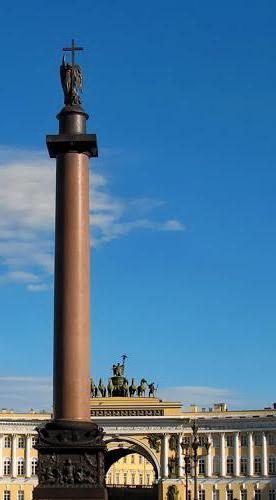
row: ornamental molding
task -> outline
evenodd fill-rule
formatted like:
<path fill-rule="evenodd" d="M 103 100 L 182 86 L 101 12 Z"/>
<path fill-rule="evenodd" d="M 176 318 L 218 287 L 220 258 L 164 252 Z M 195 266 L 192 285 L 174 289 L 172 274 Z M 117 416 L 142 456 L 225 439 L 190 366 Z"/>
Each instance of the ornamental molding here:
<path fill-rule="evenodd" d="M 269 477 L 258 476 L 249 478 L 244 476 L 239 478 L 234 477 L 224 478 L 198 478 L 198 483 L 203 486 L 208 485 L 222 485 L 226 486 L 232 484 L 230 485 L 234 485 L 250 484 L 254 485 L 257 483 L 261 485 L 267 485 L 276 484 L 276 478 L 271 476 Z"/>
<path fill-rule="evenodd" d="M 106 434 L 150 434 L 154 433 L 171 434 L 178 433 L 187 434 L 191 433 L 190 419 L 176 416 L 153 416 L 147 415 L 141 416 L 133 415 L 123 416 L 115 415 L 111 417 L 94 417 L 94 421 L 103 428 Z M 276 431 L 276 417 L 264 417 L 236 418 L 227 416 L 217 418 L 213 417 L 207 418 L 198 417 L 196 420 L 199 426 L 199 432 L 205 433 L 240 432 L 263 432 Z M 25 436 L 37 434 L 36 428 L 45 424 L 50 419 L 40 420 L 31 419 L 29 420 L 0 420 L 0 435 L 13 434 L 20 434 Z M 110 410 L 101 410 L 105 412 Z M 128 410 L 132 412 L 135 410 Z"/>
<path fill-rule="evenodd" d="M 31 478 L 21 477 L 16 477 L 12 478 L 7 476 L 0 478 L 0 486 L 1 484 L 10 485 L 30 485 L 35 486 L 38 484 L 38 480 L 36 476 Z"/>
<path fill-rule="evenodd" d="M 173 426 L 175 427 L 155 426 L 103 426 L 104 431 L 107 435 L 112 437 L 112 435 L 117 434 L 127 435 L 132 434 L 141 434 L 145 435 L 158 433 L 156 434 L 179 433 L 184 431 L 180 426 L 179 427 Z"/>
<path fill-rule="evenodd" d="M 136 417 L 143 416 L 141 417 L 160 416 L 164 416 L 164 410 L 162 409 L 92 409 L 91 412 L 91 416 L 94 417 Z"/>
<path fill-rule="evenodd" d="M 29 434 L 32 435 L 36 435 L 37 433 L 36 429 L 37 425 L 28 425 L 24 424 L 20 425 L 0 424 L 0 434 L 4 435 L 9 434 L 19 434 L 23 435 L 27 437 Z"/>
<path fill-rule="evenodd" d="M 213 419 L 204 419 L 200 418 L 196 419 L 197 423 L 199 427 L 199 431 L 205 432 L 210 431 L 208 432 L 225 431 L 229 432 L 240 431 L 257 431 L 276 430 L 276 419 L 262 418 L 246 418 L 242 419 L 238 418 L 225 418 L 219 417 L 217 420 Z"/>

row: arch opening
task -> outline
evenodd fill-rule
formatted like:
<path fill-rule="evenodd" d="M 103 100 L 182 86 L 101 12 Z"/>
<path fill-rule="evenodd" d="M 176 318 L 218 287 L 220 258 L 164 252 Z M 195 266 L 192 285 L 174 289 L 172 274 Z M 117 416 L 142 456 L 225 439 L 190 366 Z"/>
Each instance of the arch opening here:
<path fill-rule="evenodd" d="M 106 480 L 109 493 L 112 491 L 110 498 L 125 498 L 124 495 L 128 498 L 157 498 L 157 483 L 160 476 L 160 467 L 158 462 L 152 451 L 144 444 L 133 438 L 118 438 L 107 439 L 106 472 Z M 119 494 L 122 496 L 115 496 Z"/>

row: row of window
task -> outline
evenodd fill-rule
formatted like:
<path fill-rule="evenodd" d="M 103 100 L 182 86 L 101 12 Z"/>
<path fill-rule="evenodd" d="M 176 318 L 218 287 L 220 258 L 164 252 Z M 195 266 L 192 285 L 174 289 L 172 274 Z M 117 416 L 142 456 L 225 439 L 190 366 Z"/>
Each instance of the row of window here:
<path fill-rule="evenodd" d="M 262 445 L 262 433 L 253 433 L 253 442 L 257 447 Z M 240 444 L 243 448 L 248 446 L 248 434 L 240 434 L 239 439 Z M 26 436 L 17 436 L 17 448 L 25 448 L 26 444 Z M 268 433 L 267 436 L 267 441 L 269 445 L 276 445 L 276 433 Z M 234 434 L 226 434 L 226 443 L 227 447 L 234 447 Z M 7 434 L 4 438 L 4 448 L 11 448 L 12 444 L 12 436 Z M 214 448 L 215 447 L 220 447 L 220 436 L 215 434 L 212 438 Z M 202 435 L 199 435 L 199 443 L 202 447 L 206 441 L 206 436 Z M 184 436 L 183 439 L 184 442 L 188 443 L 192 440 L 190 436 Z M 35 446 L 37 442 L 37 437 L 32 435 L 32 446 Z"/>
<path fill-rule="evenodd" d="M 151 485 L 152 483 L 151 476 L 149 473 L 145 475 L 145 484 L 144 481 L 144 477 L 142 473 L 141 472 L 138 476 L 138 482 L 137 479 L 137 474 L 133 473 L 131 473 L 129 478 L 128 473 L 124 473 L 122 479 L 119 473 L 115 473 L 115 484 L 118 485 L 122 484 L 125 485 L 132 484 L 130 485 L 135 485 L 137 484 L 142 485 L 146 484 L 147 485 Z M 107 484 L 113 484 L 111 472 L 107 475 Z"/>
<path fill-rule="evenodd" d="M 276 457 L 271 455 L 268 459 L 268 471 L 269 475 L 276 475 Z M 240 457 L 240 475 L 247 475 L 249 471 L 248 470 L 248 457 Z M 258 475 L 262 474 L 262 457 L 254 457 L 254 474 Z M 234 458 L 230 457 L 227 457 L 226 464 L 226 471 L 227 475 L 234 475 Z M 205 457 L 199 458 L 198 466 L 198 470 L 199 474 L 206 475 L 206 461 Z M 220 457 L 213 457 L 213 474 L 220 474 Z"/>
<path fill-rule="evenodd" d="M 17 444 L 17 448 L 21 448 L 19 449 L 25 448 L 26 444 L 26 437 L 24 436 L 19 436 L 16 438 Z M 4 437 L 4 448 L 11 448 L 12 444 L 12 437 L 11 435 L 7 435 L 5 436 Z M 32 446 L 35 446 L 37 442 L 37 438 L 36 436 L 32 436 L 31 439 Z"/>
<path fill-rule="evenodd" d="M 240 500 L 251 500 L 246 489 L 242 489 L 240 492 Z M 234 500 L 234 493 L 232 489 L 228 489 L 226 493 L 226 500 Z M 254 500 L 261 500 L 262 498 L 261 490 L 257 488 L 254 492 Z M 269 500 L 276 500 L 276 492 L 274 489 L 270 489 L 272 490 L 269 490 Z M 219 490 L 215 490 L 214 492 L 213 490 L 213 500 L 220 500 L 221 496 Z M 201 500 L 205 500 L 205 490 L 200 490 L 198 494 L 198 499 Z M 189 491 L 188 494 L 188 500 L 191 500 L 191 491 Z M 223 496 L 224 500 L 225 496 Z"/>
<path fill-rule="evenodd" d="M 253 443 L 256 446 L 262 446 L 262 433 L 253 433 Z M 239 434 L 239 442 L 242 447 L 248 447 L 248 434 Z M 268 433 L 266 434 L 268 445 L 276 445 L 276 433 Z M 226 437 L 226 443 L 227 447 L 234 447 L 234 441 L 235 437 L 234 434 L 226 434 L 225 439 Z M 212 435 L 212 443 L 214 447 L 219 448 L 221 445 L 221 440 L 219 435 Z M 199 435 L 198 440 L 199 438 L 199 445 L 203 447 L 206 440 L 206 435 Z M 189 436 L 184 436 L 182 440 L 186 443 L 190 443 L 192 438 Z"/>
<path fill-rule="evenodd" d="M 25 470 L 25 460 L 21 457 L 17 459 L 17 475 L 21 476 L 25 475 L 26 471 Z M 3 473 L 6 477 L 7 476 L 11 475 L 11 460 L 8 456 L 4 459 L 3 466 Z M 37 463 L 37 458 L 32 458 L 31 463 L 31 475 L 36 475 Z"/>
<path fill-rule="evenodd" d="M 7 490 L 5 490 L 3 496 L 3 500 L 11 500 L 11 491 Z M 17 493 L 17 500 L 24 500 L 24 492 L 23 490 L 19 490 Z"/>
<path fill-rule="evenodd" d="M 257 447 L 262 445 L 262 433 L 253 433 L 253 442 Z M 239 439 L 240 444 L 243 448 L 248 446 L 248 434 L 240 434 Z M 26 436 L 17 436 L 17 448 L 25 448 L 26 444 Z M 276 445 L 276 433 L 268 433 L 267 436 L 267 441 L 269 445 Z M 234 447 L 234 434 L 226 434 L 226 443 L 227 447 Z M 12 436 L 7 434 L 4 438 L 4 448 L 11 448 L 12 444 Z M 212 437 L 213 447 L 220 447 L 220 435 L 213 435 Z M 206 436 L 202 435 L 199 435 L 199 443 L 202 447 L 206 441 Z M 37 436 L 31 436 L 32 446 L 35 446 L 37 442 Z M 184 442 L 188 443 L 192 440 L 190 436 L 184 436 L 183 439 Z"/>
<path fill-rule="evenodd" d="M 141 457 L 143 456 L 136 454 L 137 455 L 133 454 L 134 455 L 130 455 L 130 463 L 133 464 L 138 460 L 138 463 L 141 464 L 143 463 L 144 457 Z M 126 455 L 123 459 L 123 463 L 127 463 L 128 459 L 128 458 Z"/>
<path fill-rule="evenodd" d="M 249 500 L 248 497 L 247 490 L 243 488 L 240 492 L 240 500 Z M 228 489 L 226 493 L 226 500 L 234 500 L 234 494 L 232 489 Z M 257 488 L 254 492 L 254 500 L 261 500 L 262 498 L 261 490 Z M 11 500 L 11 491 L 5 489 L 3 496 L 3 500 Z M 269 500 L 276 500 L 276 491 L 273 489 L 269 489 Z M 17 493 L 17 500 L 24 500 L 24 491 L 20 489 Z M 205 500 L 205 490 L 200 490 L 198 493 L 198 500 Z M 213 493 L 213 500 L 220 500 L 220 491 L 216 489 Z M 191 490 L 188 493 L 188 500 L 191 500 Z M 120 484 L 120 483 L 116 481 L 116 484 Z M 143 480 L 143 475 L 141 475 L 141 476 Z M 124 478 L 124 480 L 128 478 Z M 126 484 L 128 483 L 123 483 Z M 142 484 L 144 483 L 139 483 Z"/>

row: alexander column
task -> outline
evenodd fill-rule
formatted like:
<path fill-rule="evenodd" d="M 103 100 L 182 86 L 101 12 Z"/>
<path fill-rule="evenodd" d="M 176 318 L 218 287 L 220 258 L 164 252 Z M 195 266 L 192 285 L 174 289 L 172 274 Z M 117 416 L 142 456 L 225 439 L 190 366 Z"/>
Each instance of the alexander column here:
<path fill-rule="evenodd" d="M 38 474 L 39 484 L 34 490 L 34 499 L 106 499 L 104 458 L 105 452 L 102 436 L 102 431 L 90 418 L 90 249 L 89 222 L 89 159 L 98 155 L 96 134 L 86 134 L 86 123 L 88 116 L 81 106 L 80 95 L 82 88 L 82 74 L 80 66 L 75 63 L 75 51 L 83 49 L 75 46 L 73 39 L 72 47 L 63 49 L 72 53 L 72 64 L 66 63 L 64 55 L 60 71 L 65 106 L 57 116 L 59 123 L 59 135 L 47 135 L 47 145 L 50 157 L 56 159 L 56 211 L 55 234 L 55 291 L 54 320 L 54 384 L 53 419 L 42 428 L 38 429 Z"/>

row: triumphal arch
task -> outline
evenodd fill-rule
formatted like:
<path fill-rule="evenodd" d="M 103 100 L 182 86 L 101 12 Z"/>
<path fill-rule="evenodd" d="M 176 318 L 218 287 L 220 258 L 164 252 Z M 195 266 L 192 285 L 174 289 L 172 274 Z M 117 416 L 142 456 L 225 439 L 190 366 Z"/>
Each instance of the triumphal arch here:
<path fill-rule="evenodd" d="M 184 410 L 181 403 L 161 400 L 156 392 L 155 384 L 143 379 L 137 385 L 132 378 L 130 385 L 125 375 L 123 364 L 113 365 L 113 374 L 107 382 L 101 379 L 97 385 L 91 380 L 91 417 L 104 431 L 104 438 L 107 450 L 106 459 L 106 478 L 110 500 L 115 499 L 195 500 L 276 500 L 276 404 L 264 409 L 229 411 L 224 403 L 219 403 L 209 408 L 200 408 L 193 406 Z M 18 413 L 3 409 L 0 413 L 0 497 L 4 500 L 31 500 L 33 487 L 37 484 L 37 459 L 36 442 L 37 428 L 51 418 L 50 414 L 40 412 Z M 192 446 L 195 423 L 197 430 L 197 468 L 194 467 Z M 55 457 L 53 457 L 53 465 L 49 464 L 49 478 L 55 477 Z M 72 476 L 65 471 L 63 479 L 65 483 Z"/>
<path fill-rule="evenodd" d="M 101 378 L 97 388 L 92 380 L 91 416 L 104 429 L 107 448 L 106 470 L 109 486 L 110 498 L 124 498 L 124 488 L 129 498 L 151 498 L 166 499 L 231 500 L 237 498 L 242 500 L 261 499 L 276 500 L 276 406 L 260 410 L 228 411 L 225 403 L 219 403 L 208 409 L 192 406 L 189 411 L 183 411 L 181 402 L 163 401 L 157 397 L 155 384 L 142 378 L 138 385 L 133 378 L 130 385 L 125 373 L 124 359 L 122 364 L 113 365 L 113 376 L 109 378 L 106 388 Z M 138 467 L 129 461 L 126 468 L 116 466 L 122 459 L 136 454 L 143 457 L 151 465 L 154 472 L 154 480 L 146 484 L 145 477 L 142 485 L 137 484 L 137 479 L 130 483 Z M 194 439 L 193 430 L 194 425 L 197 429 L 197 459 L 195 468 L 192 444 Z M 117 472 L 112 476 L 108 473 L 113 466 Z"/>

